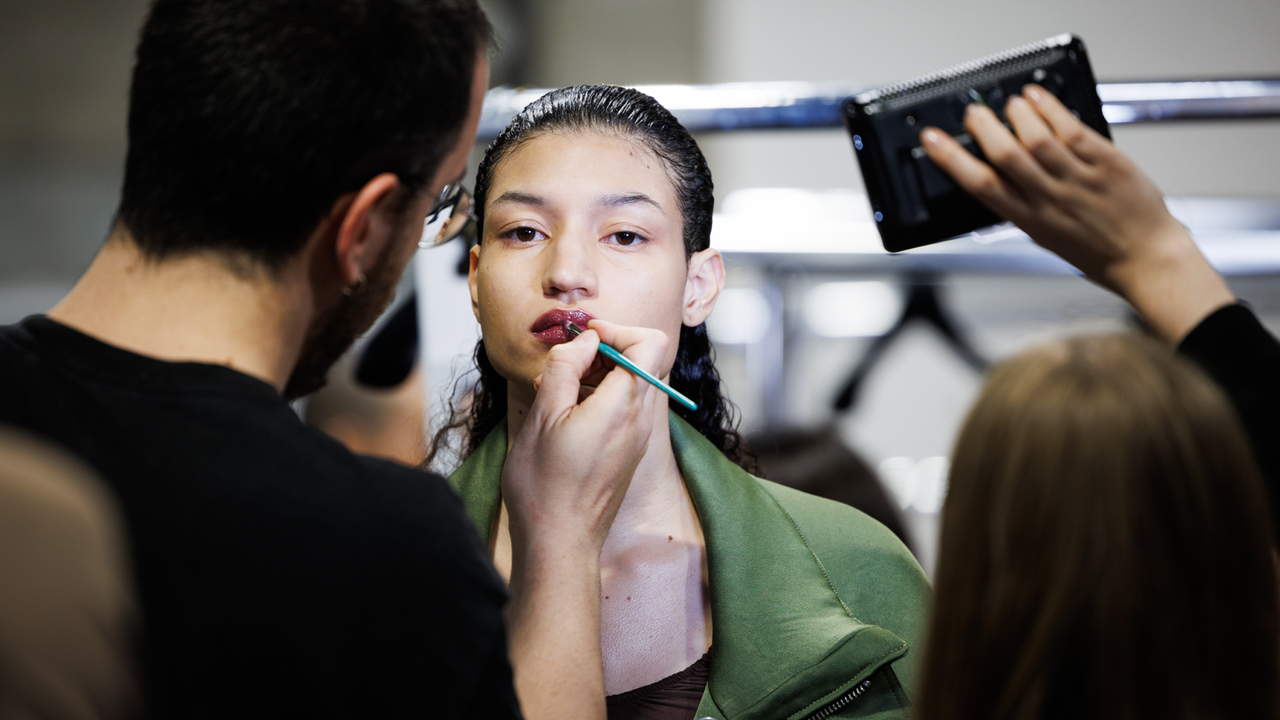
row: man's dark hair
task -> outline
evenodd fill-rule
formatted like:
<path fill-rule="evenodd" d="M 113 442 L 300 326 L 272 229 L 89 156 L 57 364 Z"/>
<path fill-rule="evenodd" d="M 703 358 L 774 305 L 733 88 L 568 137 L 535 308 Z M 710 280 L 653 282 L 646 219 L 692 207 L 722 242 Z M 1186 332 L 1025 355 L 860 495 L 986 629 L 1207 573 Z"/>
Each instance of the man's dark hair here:
<path fill-rule="evenodd" d="M 158 259 L 206 249 L 246 255 L 273 271 L 299 251 L 314 228 L 341 195 L 357 190 L 379 173 L 395 173 L 410 192 L 424 187 L 455 142 L 467 113 L 476 56 L 491 41 L 491 27 L 475 0 L 156 0 L 142 30 L 131 87 L 125 179 L 117 217 L 147 257 Z"/>

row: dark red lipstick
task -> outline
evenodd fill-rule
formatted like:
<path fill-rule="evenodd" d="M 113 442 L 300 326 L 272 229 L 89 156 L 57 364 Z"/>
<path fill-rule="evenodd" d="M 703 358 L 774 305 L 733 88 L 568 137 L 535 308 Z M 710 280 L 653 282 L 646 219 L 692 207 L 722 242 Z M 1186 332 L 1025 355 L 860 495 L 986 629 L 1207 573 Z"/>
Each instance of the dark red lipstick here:
<path fill-rule="evenodd" d="M 562 309 L 558 308 L 543 313 L 531 326 L 530 331 L 540 342 L 551 345 L 564 343 L 572 340 L 573 336 L 566 331 L 565 324 L 572 322 L 585 330 L 589 321 L 595 317 L 590 313 L 580 309 Z"/>

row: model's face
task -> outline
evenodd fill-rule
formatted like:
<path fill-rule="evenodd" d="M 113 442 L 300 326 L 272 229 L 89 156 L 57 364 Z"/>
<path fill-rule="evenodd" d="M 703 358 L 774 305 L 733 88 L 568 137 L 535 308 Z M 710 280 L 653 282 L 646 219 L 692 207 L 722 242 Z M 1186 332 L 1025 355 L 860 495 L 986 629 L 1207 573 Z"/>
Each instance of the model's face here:
<path fill-rule="evenodd" d="M 553 132 L 533 137 L 508 156 L 496 169 L 487 197 L 482 241 L 472 252 L 470 283 L 474 310 L 482 328 L 487 355 L 500 374 L 518 387 L 527 387 L 542 370 L 551 345 L 571 340 L 561 327 L 566 318 L 582 326 L 593 317 L 627 325 L 661 329 L 672 341 L 661 371 L 666 376 L 674 362 L 681 323 L 704 320 L 689 314 L 690 297 L 696 290 L 690 282 L 682 235 L 683 223 L 675 191 L 659 159 L 637 141 L 601 132 L 572 133 Z"/>

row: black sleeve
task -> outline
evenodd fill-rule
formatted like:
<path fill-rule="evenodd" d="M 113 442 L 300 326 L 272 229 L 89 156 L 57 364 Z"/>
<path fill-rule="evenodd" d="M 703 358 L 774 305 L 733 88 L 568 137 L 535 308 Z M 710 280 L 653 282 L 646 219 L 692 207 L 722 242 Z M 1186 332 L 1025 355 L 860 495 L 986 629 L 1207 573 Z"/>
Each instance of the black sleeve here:
<path fill-rule="evenodd" d="M 520 713 L 513 686 L 502 612 L 508 593 L 460 499 L 442 477 L 420 473 L 369 458 L 360 459 L 369 470 L 362 481 L 377 493 L 376 526 L 363 528 L 367 546 L 353 549 L 352 557 L 361 567 L 346 576 L 353 595 L 351 615 L 358 624 L 350 655 L 359 660 L 349 672 L 359 674 L 355 682 L 382 705 L 370 701 L 363 716 L 385 718 L 402 717 L 516 719 Z"/>
<path fill-rule="evenodd" d="M 499 633 L 496 641 L 491 648 L 488 660 L 483 667 L 475 693 L 465 709 L 464 717 L 473 720 L 501 719 L 506 720 L 521 718 L 521 712 L 513 684 L 512 669 L 509 661 L 506 635 L 504 631 Z"/>
<path fill-rule="evenodd" d="M 1280 532 L 1280 343 L 1258 320 L 1251 310 L 1241 304 L 1232 304 L 1214 312 L 1189 333 L 1179 346 L 1179 351 L 1199 364 L 1225 391 L 1234 405 L 1249 436 L 1267 488 L 1273 528 Z"/>

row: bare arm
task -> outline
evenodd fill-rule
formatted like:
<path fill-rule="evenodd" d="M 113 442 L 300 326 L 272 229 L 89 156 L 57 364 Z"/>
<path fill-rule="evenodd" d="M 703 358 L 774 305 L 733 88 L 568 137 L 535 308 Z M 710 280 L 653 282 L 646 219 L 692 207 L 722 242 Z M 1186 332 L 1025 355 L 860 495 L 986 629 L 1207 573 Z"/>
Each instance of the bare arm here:
<path fill-rule="evenodd" d="M 1035 85 L 1027 85 L 1022 96 L 1011 97 L 1004 113 L 1017 134 L 1011 133 L 988 107 L 969 105 L 965 124 L 992 164 L 982 163 L 942 131 L 927 127 L 920 137 L 931 158 L 971 194 L 1028 233 L 1037 243 L 1075 265 L 1091 279 L 1126 299 L 1166 340 L 1176 343 L 1214 310 L 1236 301 L 1231 291 L 1201 253 L 1184 227 L 1168 211 L 1157 187 L 1125 154 L 1074 116 L 1052 94 Z"/>
<path fill-rule="evenodd" d="M 648 444 L 658 391 L 620 367 L 607 373 L 591 395 L 579 403 L 580 380 L 592 367 L 600 337 L 651 372 L 666 353 L 668 339 L 661 331 L 624 327 L 593 320 L 592 329 L 573 342 L 553 347 L 529 416 L 513 443 L 503 471 L 502 491 L 510 516 L 512 543 L 511 601 L 507 613 L 516 690 L 527 718 L 605 718 L 605 699 L 600 638 L 600 550 L 636 467 Z"/>

